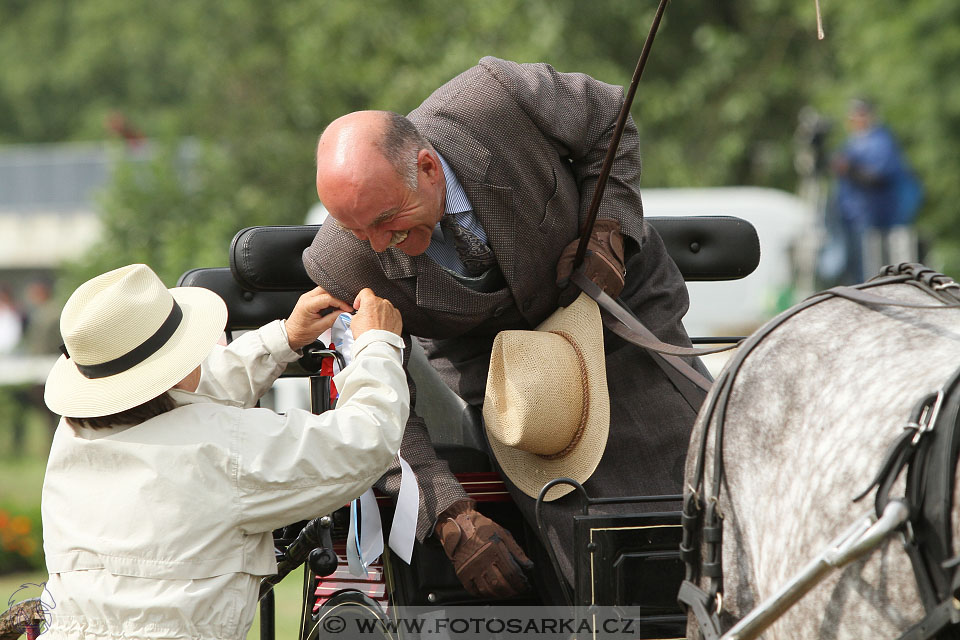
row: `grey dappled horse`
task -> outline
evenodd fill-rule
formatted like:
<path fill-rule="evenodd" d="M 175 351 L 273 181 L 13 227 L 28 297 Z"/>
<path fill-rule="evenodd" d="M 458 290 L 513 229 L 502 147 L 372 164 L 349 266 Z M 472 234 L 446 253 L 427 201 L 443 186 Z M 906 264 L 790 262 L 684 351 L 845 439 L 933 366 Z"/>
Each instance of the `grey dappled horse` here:
<path fill-rule="evenodd" d="M 724 631 L 791 578 L 873 505 L 874 492 L 856 504 L 851 500 L 871 483 L 890 444 L 901 435 L 917 401 L 942 386 L 960 366 L 960 308 L 925 309 L 859 303 L 833 295 L 790 316 L 767 335 L 748 354 L 733 379 L 726 408 L 722 446 L 723 480 L 718 500 L 723 519 L 722 566 L 723 601 L 720 622 Z M 833 573 L 778 619 L 764 634 L 763 638 L 895 638 L 924 616 L 913 569 L 897 532 L 868 555 Z M 862 290 L 872 295 L 924 306 L 957 304 L 958 288 L 942 276 L 939 297 L 905 282 L 875 285 Z M 713 388 L 695 424 L 686 470 L 687 493 L 694 481 L 710 399 L 720 391 L 724 372 Z M 704 484 L 698 493 L 707 505 L 713 488 L 714 438 L 718 412 L 714 409 L 706 441 Z M 954 507 L 950 521 L 954 539 L 958 537 L 958 513 Z M 701 637 L 692 614 L 688 637 Z M 890 495 L 903 494 L 902 477 Z M 707 588 L 708 580 L 699 578 L 700 587 Z"/>

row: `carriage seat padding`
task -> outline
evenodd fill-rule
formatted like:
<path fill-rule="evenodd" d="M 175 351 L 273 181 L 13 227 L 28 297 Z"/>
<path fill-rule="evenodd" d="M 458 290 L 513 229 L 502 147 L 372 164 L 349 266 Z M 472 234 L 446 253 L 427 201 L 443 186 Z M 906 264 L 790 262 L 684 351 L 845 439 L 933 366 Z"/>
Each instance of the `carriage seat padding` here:
<path fill-rule="evenodd" d="M 660 234 L 668 251 L 687 281 L 707 281 L 740 279 L 748 275 L 757 267 L 760 257 L 759 239 L 753 225 L 742 219 L 730 216 L 691 216 L 687 217 L 647 217 L 646 219 Z M 319 227 L 315 225 L 296 226 L 262 226 L 243 229 L 232 240 L 229 255 L 230 267 L 238 281 L 250 291 L 305 291 L 315 286 L 307 275 L 301 259 L 302 252 L 311 244 Z"/>
<path fill-rule="evenodd" d="M 257 291 L 244 287 L 236 280 L 228 266 L 218 268 L 199 268 L 190 270 L 184 273 L 177 282 L 177 286 L 199 286 L 213 291 L 226 301 L 228 312 L 227 331 L 256 329 L 276 319 L 288 317 L 299 298 L 301 292 L 294 290 Z"/>
<path fill-rule="evenodd" d="M 647 217 L 646 219 L 659 233 L 669 254 L 673 258 L 686 281 L 720 281 L 741 279 L 752 273 L 760 262 L 760 244 L 756 230 L 750 222 L 733 216 L 700 216 L 678 217 Z"/>

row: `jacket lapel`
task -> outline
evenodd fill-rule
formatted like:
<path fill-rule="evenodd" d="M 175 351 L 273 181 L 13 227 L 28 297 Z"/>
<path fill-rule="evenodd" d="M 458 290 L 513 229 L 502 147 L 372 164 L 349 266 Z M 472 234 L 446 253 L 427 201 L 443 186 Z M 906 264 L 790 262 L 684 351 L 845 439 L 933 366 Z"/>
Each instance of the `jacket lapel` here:
<path fill-rule="evenodd" d="M 450 165 L 464 189 L 473 207 L 474 213 L 487 234 L 489 243 L 507 282 L 512 286 L 515 274 L 514 264 L 517 223 L 513 206 L 513 185 L 498 185 L 490 183 L 488 176 L 492 155 L 491 151 L 477 140 L 469 131 L 442 116 L 418 119 L 416 125 Z"/>
<path fill-rule="evenodd" d="M 515 276 L 515 263 L 517 230 L 517 222 L 513 206 L 513 188 L 475 182 L 461 182 L 474 208 L 474 214 L 486 232 L 489 244 L 508 283 L 512 286 Z"/>

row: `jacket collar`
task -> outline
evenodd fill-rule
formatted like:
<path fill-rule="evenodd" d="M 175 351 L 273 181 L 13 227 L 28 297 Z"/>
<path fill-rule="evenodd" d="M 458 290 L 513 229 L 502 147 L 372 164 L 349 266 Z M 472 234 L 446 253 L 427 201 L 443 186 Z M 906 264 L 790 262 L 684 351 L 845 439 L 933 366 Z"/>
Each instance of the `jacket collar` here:
<path fill-rule="evenodd" d="M 242 408 L 243 404 L 239 402 L 198 393 L 186 391 L 181 389 L 170 389 L 168 392 L 178 406 L 182 406 L 190 404 L 211 403 L 235 407 Z"/>

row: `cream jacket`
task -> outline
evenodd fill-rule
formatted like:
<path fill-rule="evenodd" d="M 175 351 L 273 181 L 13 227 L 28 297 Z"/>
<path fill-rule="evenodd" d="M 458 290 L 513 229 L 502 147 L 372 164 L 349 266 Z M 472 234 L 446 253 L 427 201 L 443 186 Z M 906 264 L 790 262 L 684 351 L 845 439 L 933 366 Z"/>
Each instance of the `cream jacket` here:
<path fill-rule="evenodd" d="M 368 331 L 355 343 L 353 363 L 334 379 L 340 392 L 337 409 L 318 416 L 297 409 L 282 415 L 252 406 L 297 355 L 291 351 L 279 320 L 239 338 L 227 347 L 216 347 L 203 365 L 197 392 L 170 391 L 179 407 L 138 425 L 104 430 L 75 429 L 61 420 L 52 444 L 42 494 L 44 546 L 49 574 L 49 638 L 244 638 L 255 614 L 259 577 L 277 572 L 271 530 L 287 524 L 331 512 L 361 494 L 384 472 L 397 452 L 409 410 L 409 394 L 401 363 L 403 340 L 388 331 Z"/>

